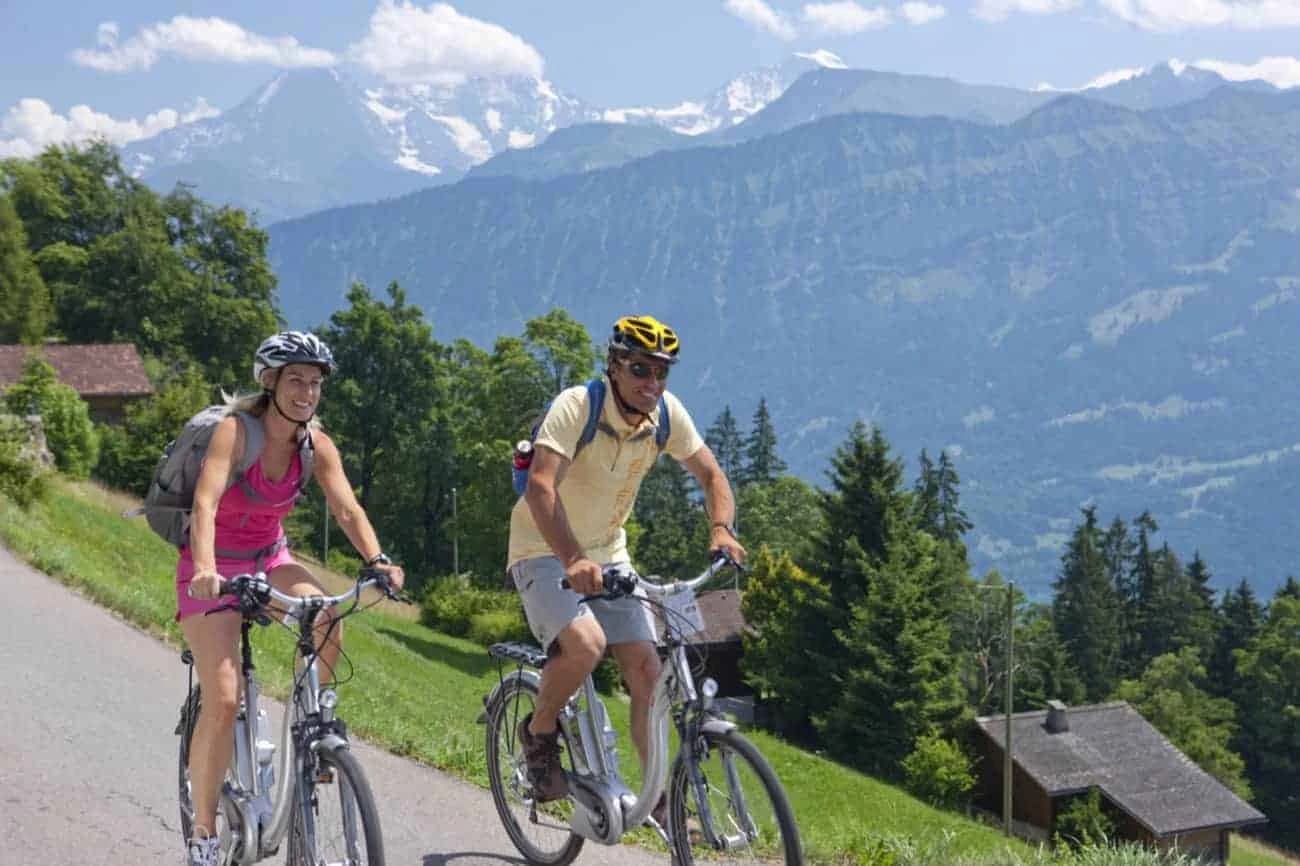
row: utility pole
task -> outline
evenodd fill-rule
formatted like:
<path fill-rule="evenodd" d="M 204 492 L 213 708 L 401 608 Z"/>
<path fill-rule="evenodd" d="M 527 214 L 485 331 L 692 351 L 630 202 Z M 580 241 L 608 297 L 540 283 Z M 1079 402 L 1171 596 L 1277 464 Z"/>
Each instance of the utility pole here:
<path fill-rule="evenodd" d="M 1014 666 L 1014 608 L 1015 586 L 1013 581 L 1009 581 L 1007 585 L 1006 614 L 1007 620 L 1006 647 L 1005 694 L 1004 712 L 1005 716 L 1003 784 L 1003 804 L 1004 832 L 1009 838 L 1013 831 L 1013 770 L 1012 747 L 1012 725 Z"/>
<path fill-rule="evenodd" d="M 328 564 L 329 537 L 329 508 L 327 503 L 322 503 L 322 564 Z"/>
<path fill-rule="evenodd" d="M 458 519 L 458 492 L 456 487 L 452 487 L 453 520 L 453 570 L 456 575 L 460 574 L 459 564 L 458 543 L 459 530 Z"/>

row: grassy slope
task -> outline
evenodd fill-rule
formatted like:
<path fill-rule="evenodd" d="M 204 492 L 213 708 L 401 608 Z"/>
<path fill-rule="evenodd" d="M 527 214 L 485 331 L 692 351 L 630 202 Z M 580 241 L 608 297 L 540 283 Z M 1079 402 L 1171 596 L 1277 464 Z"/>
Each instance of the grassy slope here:
<path fill-rule="evenodd" d="M 426 629 L 413 621 L 409 611 L 386 612 L 382 607 L 347 622 L 346 646 L 357 676 L 341 689 L 342 712 L 354 732 L 403 754 L 486 785 L 482 728 L 475 723 L 483 695 L 497 680 L 496 667 L 480 646 Z M 179 633 L 173 621 L 175 551 L 148 531 L 143 521 L 126 521 L 119 514 L 133 503 L 93 486 L 59 482 L 49 500 L 24 513 L 0 496 L 0 540 L 16 554 L 150 632 L 179 644 Z M 897 789 L 785 744 L 761 732 L 752 733 L 789 791 L 810 857 L 819 861 L 876 860 L 870 852 L 884 841 L 897 840 L 920 855 L 906 858 L 930 862 L 1006 863 L 1037 859 L 1025 845 L 1007 843 L 994 829 L 929 807 Z M 256 645 L 260 675 L 273 693 L 284 694 L 292 642 L 279 627 L 260 633 Z M 1235 840 L 1233 866 L 1273 866 L 1290 862 L 1261 847 Z M 608 702 L 617 727 L 626 730 L 626 705 L 616 699 Z M 178 706 L 184 689 L 182 668 L 177 664 L 175 691 Z M 342 576 L 332 575 L 326 582 L 342 582 Z"/>

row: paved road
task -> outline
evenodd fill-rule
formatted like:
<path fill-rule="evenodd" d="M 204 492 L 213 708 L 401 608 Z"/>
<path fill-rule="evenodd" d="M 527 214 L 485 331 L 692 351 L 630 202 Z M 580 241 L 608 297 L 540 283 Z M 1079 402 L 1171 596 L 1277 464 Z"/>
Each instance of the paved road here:
<path fill-rule="evenodd" d="M 142 633 L 49 578 L 25 566 L 0 547 L 0 691 L 0 866 L 84 866 L 176 864 L 182 860 L 176 802 L 176 739 L 172 732 L 185 684 L 177 651 Z M 358 742 L 356 745 L 379 802 L 390 866 L 465 866 L 523 864 L 500 828 L 488 791 Z M 610 848 L 588 843 L 578 862 L 584 866 L 667 866 L 667 855 L 627 846 Z"/>

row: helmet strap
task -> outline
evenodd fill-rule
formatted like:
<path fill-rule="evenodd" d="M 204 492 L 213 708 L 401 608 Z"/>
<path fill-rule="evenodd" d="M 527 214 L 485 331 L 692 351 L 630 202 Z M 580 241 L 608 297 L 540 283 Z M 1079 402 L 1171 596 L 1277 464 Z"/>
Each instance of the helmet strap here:
<path fill-rule="evenodd" d="M 276 379 L 276 387 L 266 391 L 269 395 L 272 403 L 277 411 L 283 418 L 299 425 L 299 427 L 305 430 L 312 419 L 315 415 L 315 413 L 305 421 L 298 421 L 284 411 L 278 401 L 278 389 L 279 373 L 277 370 Z"/>
<path fill-rule="evenodd" d="M 649 414 L 633 407 L 622 397 L 615 379 L 610 370 L 607 368 L 606 374 L 611 386 L 611 391 L 615 399 L 615 402 L 621 413 L 626 416 L 637 416 L 643 419 L 649 419 Z"/>

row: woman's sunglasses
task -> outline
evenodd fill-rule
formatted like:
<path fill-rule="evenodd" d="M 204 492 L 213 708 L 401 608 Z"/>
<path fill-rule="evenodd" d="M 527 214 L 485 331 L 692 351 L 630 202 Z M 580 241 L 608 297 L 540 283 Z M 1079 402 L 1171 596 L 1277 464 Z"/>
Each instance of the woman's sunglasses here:
<path fill-rule="evenodd" d="M 651 364 L 639 361 L 623 361 L 624 365 L 636 379 L 646 379 L 652 377 L 661 382 L 666 381 L 669 374 L 669 366 L 663 365 Z"/>

